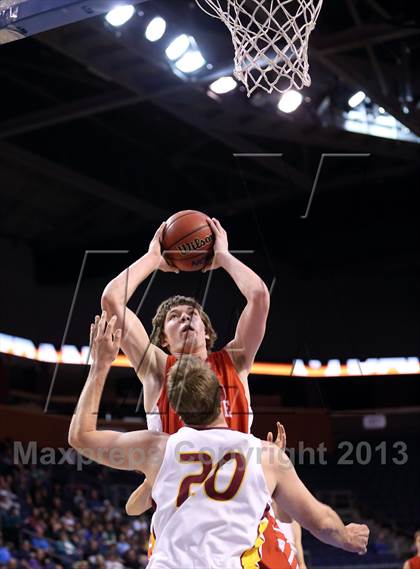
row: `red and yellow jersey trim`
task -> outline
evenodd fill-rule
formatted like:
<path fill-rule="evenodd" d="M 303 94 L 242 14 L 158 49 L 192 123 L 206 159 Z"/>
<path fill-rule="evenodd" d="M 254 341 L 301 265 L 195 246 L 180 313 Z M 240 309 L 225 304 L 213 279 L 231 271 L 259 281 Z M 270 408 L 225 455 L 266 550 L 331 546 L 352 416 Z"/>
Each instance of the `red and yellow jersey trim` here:
<path fill-rule="evenodd" d="M 151 529 L 148 546 L 148 559 L 150 559 L 153 553 L 155 547 L 156 539 L 156 537 L 153 528 L 151 528 Z"/>
<path fill-rule="evenodd" d="M 262 546 L 265 541 L 264 533 L 266 530 L 269 522 L 266 515 L 267 509 L 263 517 L 258 525 L 257 536 L 253 546 L 244 552 L 242 554 L 240 559 L 241 561 L 241 567 L 244 569 L 256 569 L 260 567 L 260 562 L 262 558 Z"/>

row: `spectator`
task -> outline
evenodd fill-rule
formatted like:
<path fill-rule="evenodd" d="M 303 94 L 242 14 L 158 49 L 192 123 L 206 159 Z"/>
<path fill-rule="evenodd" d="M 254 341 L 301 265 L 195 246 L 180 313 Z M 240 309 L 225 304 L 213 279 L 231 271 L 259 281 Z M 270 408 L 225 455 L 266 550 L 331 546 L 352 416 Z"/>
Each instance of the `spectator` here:
<path fill-rule="evenodd" d="M 11 558 L 7 565 L 7 569 L 18 569 L 18 563 L 17 559 L 13 558 Z"/>
<path fill-rule="evenodd" d="M 139 561 L 138 561 L 136 553 L 133 549 L 129 549 L 125 554 L 123 558 L 124 563 L 124 567 L 128 569 L 138 569 L 139 565 Z"/>
<path fill-rule="evenodd" d="M 374 551 L 379 554 L 385 554 L 390 553 L 391 549 L 390 545 L 388 542 L 386 532 L 383 530 L 381 530 L 376 537 L 372 542 L 371 546 Z"/>
<path fill-rule="evenodd" d="M 3 537 L 0 533 L 0 565 L 7 565 L 12 558 L 12 556 L 9 548 L 5 545 L 3 545 Z"/>
<path fill-rule="evenodd" d="M 19 531 L 22 525 L 22 519 L 20 514 L 19 507 L 15 506 L 10 509 L 11 510 L 3 515 L 2 520 L 3 533 L 6 540 L 12 542 L 16 546 L 18 545 L 19 537 Z"/>
<path fill-rule="evenodd" d="M 89 563 L 91 567 L 95 567 L 97 568 L 101 566 L 105 567 L 105 560 L 103 556 L 104 555 L 99 554 L 97 555 L 90 555 L 88 558 Z"/>
<path fill-rule="evenodd" d="M 126 538 L 124 534 L 123 533 L 119 535 L 119 538 L 117 544 L 117 549 L 118 553 L 122 558 L 126 552 L 130 549 L 130 544 L 128 543 Z"/>
<path fill-rule="evenodd" d="M 76 521 L 71 511 L 67 510 L 64 515 L 61 519 L 61 523 L 62 523 L 64 528 L 68 531 L 73 531 L 75 526 Z"/>
<path fill-rule="evenodd" d="M 104 507 L 99 497 L 98 491 L 96 489 L 92 489 L 90 493 L 90 496 L 87 503 L 88 503 L 88 507 L 92 510 L 100 510 Z"/>
<path fill-rule="evenodd" d="M 101 553 L 102 553 L 102 549 L 100 546 L 99 542 L 96 540 L 91 540 L 88 544 L 85 550 L 85 555 L 90 558 L 90 557 L 97 558 L 95 557 Z"/>
<path fill-rule="evenodd" d="M 73 564 L 73 569 L 89 569 L 89 565 L 87 561 L 85 560 L 80 560 L 82 561 L 78 561 Z"/>
<path fill-rule="evenodd" d="M 111 552 L 106 555 L 105 565 L 106 569 L 124 569 L 124 566 L 119 558 L 115 552 Z"/>
<path fill-rule="evenodd" d="M 0 490 L 0 511 L 7 512 L 11 509 L 11 508 L 16 506 L 16 502 L 14 498 L 17 498 L 11 492 L 3 487 L 4 488 Z"/>
<path fill-rule="evenodd" d="M 37 525 L 35 534 L 31 539 L 31 543 L 33 547 L 39 550 L 49 550 L 50 546 L 49 542 L 44 535 L 45 531 L 44 529 L 41 525 Z"/>
<path fill-rule="evenodd" d="M 69 538 L 66 532 L 64 531 L 60 533 L 60 538 L 55 544 L 55 549 L 57 553 L 61 555 L 65 555 L 71 557 L 75 555 L 76 551 L 76 547 Z"/>
<path fill-rule="evenodd" d="M 29 561 L 29 560 L 31 556 L 31 544 L 29 540 L 24 540 L 21 545 L 19 549 L 17 554 L 17 558 L 22 561 Z"/>

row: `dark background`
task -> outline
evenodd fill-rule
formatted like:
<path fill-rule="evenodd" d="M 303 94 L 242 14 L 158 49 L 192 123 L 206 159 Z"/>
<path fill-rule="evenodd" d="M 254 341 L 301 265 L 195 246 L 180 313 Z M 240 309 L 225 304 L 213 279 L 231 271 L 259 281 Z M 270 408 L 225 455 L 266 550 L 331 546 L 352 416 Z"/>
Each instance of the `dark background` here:
<path fill-rule="evenodd" d="M 1 106 L 0 111 L 0 248 L 2 260 L 0 314 L 1 332 L 59 346 L 85 250 L 128 250 L 128 254 L 89 254 L 67 341 L 79 346 L 86 344 L 89 324 L 100 308 L 100 294 L 108 281 L 145 251 L 157 226 L 173 212 L 191 207 L 218 217 L 228 232 L 231 250 L 254 250 L 254 254 L 240 255 L 270 286 L 275 280 L 267 332 L 257 360 L 288 363 L 295 358 L 319 360 L 419 355 L 419 303 L 418 144 L 349 133 L 342 130 L 342 113 L 348 109 L 347 98 L 361 88 L 371 97 L 366 106 L 381 105 L 415 134 L 420 135 L 419 106 L 419 70 L 420 26 L 411 4 L 362 0 L 340 4 L 326 1 L 310 44 L 312 86 L 304 90 L 305 102 L 292 116 L 276 111 L 277 95 L 257 94 L 248 100 L 242 89 L 213 99 L 206 94 L 210 80 L 232 70 L 232 51 L 229 35 L 221 23 L 207 17 L 189 1 L 173 0 L 138 4 L 138 13 L 120 30 L 105 25 L 101 16 L 0 47 Z M 310 405 L 332 409 L 419 405 L 417 377 L 308 380 L 251 376 L 251 390 L 267 395 L 277 394 L 287 406 Z M 219 269 L 214 275 L 206 307 L 219 334 L 219 348 L 231 338 L 244 301 L 229 277 Z M 192 33 L 212 67 L 187 80 L 173 74 L 163 51 L 170 39 L 182 32 Z M 159 273 L 140 314 L 147 329 L 159 301 L 179 291 L 202 299 L 208 274 L 171 275 Z M 147 22 L 158 12 L 168 20 L 168 33 L 162 41 L 152 45 L 142 37 Z M 308 219 L 303 219 L 322 153 L 370 153 L 369 158 L 326 157 Z M 232 154 L 243 152 L 283 153 L 283 158 L 237 158 Z M 134 308 L 146 287 L 141 285 Z"/>

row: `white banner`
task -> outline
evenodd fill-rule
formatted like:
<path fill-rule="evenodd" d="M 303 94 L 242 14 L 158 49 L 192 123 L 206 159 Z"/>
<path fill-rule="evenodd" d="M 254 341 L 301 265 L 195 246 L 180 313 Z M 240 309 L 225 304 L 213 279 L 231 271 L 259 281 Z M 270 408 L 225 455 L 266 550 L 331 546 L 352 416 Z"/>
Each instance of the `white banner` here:
<path fill-rule="evenodd" d="M 251 370 L 251 374 L 272 376 L 321 377 L 365 376 L 386 375 L 411 375 L 420 373 L 420 363 L 418 357 L 384 357 L 382 358 L 369 358 L 363 361 L 353 358 L 342 362 L 338 359 L 330 359 L 326 363 L 313 359 L 306 362 L 302 359 L 298 359 L 291 363 L 277 363 L 255 362 Z M 37 346 L 31 340 L 23 338 L 0 333 L 0 353 L 16 356 L 43 362 L 83 365 L 88 364 L 89 346 L 85 346 L 80 349 L 74 345 L 63 345 L 60 350 L 50 343 L 42 343 Z M 117 367 L 132 367 L 125 355 L 119 355 L 113 364 Z"/>

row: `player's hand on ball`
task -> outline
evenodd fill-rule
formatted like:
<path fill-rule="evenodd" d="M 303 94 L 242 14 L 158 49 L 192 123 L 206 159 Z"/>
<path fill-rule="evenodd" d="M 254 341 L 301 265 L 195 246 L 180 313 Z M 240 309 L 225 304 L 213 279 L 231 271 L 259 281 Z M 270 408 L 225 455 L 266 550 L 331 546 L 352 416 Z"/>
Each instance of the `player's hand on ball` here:
<path fill-rule="evenodd" d="M 287 441 L 286 437 L 286 433 L 283 425 L 279 422 L 277 422 L 277 437 L 274 443 L 277 447 L 284 451 L 286 448 L 286 443 Z M 267 441 L 269 442 L 273 442 L 273 434 L 274 433 L 270 432 L 267 435 Z"/>
<path fill-rule="evenodd" d="M 162 235 L 165 228 L 166 223 L 164 221 L 159 227 L 155 233 L 149 245 L 148 252 L 153 255 L 160 260 L 161 254 L 161 247 Z"/>
<path fill-rule="evenodd" d="M 367 552 L 367 547 L 369 536 L 370 531 L 367 525 L 361 524 L 349 523 L 345 528 L 347 536 L 347 542 L 345 550 L 362 555 Z"/>
<path fill-rule="evenodd" d="M 109 365 L 115 360 L 118 355 L 120 348 L 122 331 L 119 329 L 115 329 L 117 317 L 113 316 L 107 324 L 107 312 L 103 310 L 101 317 L 96 316 L 93 324 L 91 324 L 90 335 L 91 354 L 93 362 Z"/>
<path fill-rule="evenodd" d="M 226 230 L 222 227 L 219 221 L 215 218 L 209 218 L 208 216 L 207 221 L 211 228 L 214 236 L 214 242 L 213 249 L 214 255 L 210 262 L 203 268 L 203 272 L 216 269 L 222 266 L 221 263 L 223 254 L 229 252 L 228 243 L 228 239 Z"/>
<path fill-rule="evenodd" d="M 162 254 L 162 248 L 161 246 L 164 229 L 165 231 L 166 222 L 163 222 L 159 227 L 149 245 L 149 253 L 153 255 L 156 259 L 158 269 L 164 272 L 172 272 L 179 273 L 178 269 L 167 262 Z"/>
<path fill-rule="evenodd" d="M 165 259 L 165 254 L 164 252 L 160 259 L 159 267 L 158 267 L 160 271 L 167 272 L 174 272 L 178 274 L 180 272 L 179 269 L 172 265 L 167 261 Z"/>

